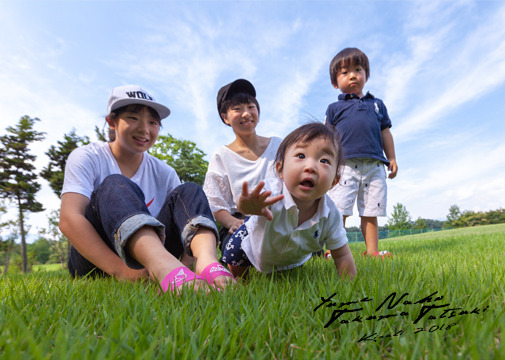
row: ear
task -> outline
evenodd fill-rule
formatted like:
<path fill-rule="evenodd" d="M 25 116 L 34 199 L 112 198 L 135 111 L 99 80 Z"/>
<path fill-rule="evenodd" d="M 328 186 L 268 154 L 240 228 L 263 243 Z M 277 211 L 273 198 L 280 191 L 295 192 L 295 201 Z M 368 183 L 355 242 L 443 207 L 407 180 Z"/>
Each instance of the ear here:
<path fill-rule="evenodd" d="M 339 89 L 338 84 L 337 82 L 336 84 L 332 84 L 334 88 L 338 90 Z"/>
<path fill-rule="evenodd" d="M 106 121 L 108 125 L 111 130 L 115 130 L 115 124 L 114 120 L 111 119 L 109 115 L 108 114 L 105 118 Z"/>
<path fill-rule="evenodd" d="M 276 170 L 277 174 L 280 179 L 283 179 L 282 170 L 282 163 L 279 161 L 277 161 L 275 165 L 276 165 Z"/>
<path fill-rule="evenodd" d="M 338 185 L 339 179 L 340 181 L 340 176 L 336 176 L 333 181 L 332 184 L 331 188 L 332 187 L 333 188 L 337 183 Z"/>
<path fill-rule="evenodd" d="M 228 119 L 227 118 L 227 113 L 220 113 L 221 118 L 226 125 L 230 126 L 230 123 Z"/>

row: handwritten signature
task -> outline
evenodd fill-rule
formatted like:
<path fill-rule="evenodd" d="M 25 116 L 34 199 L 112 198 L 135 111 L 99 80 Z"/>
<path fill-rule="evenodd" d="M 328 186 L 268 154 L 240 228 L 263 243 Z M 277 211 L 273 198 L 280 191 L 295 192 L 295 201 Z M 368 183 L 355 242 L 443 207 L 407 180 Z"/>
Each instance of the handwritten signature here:
<path fill-rule="evenodd" d="M 432 332 L 444 330 L 447 331 L 456 325 L 455 321 L 457 317 L 471 315 L 482 315 L 489 307 L 466 309 L 462 307 L 454 307 L 449 303 L 443 303 L 444 296 L 435 291 L 431 294 L 420 299 L 412 300 L 408 299 L 409 292 L 399 296 L 395 291 L 388 295 L 375 309 L 375 314 L 362 314 L 363 308 L 360 304 L 373 301 L 372 298 L 365 297 L 359 300 L 347 302 L 338 302 L 333 299 L 336 294 L 336 292 L 326 298 L 321 296 L 321 303 L 314 308 L 314 312 L 321 308 L 337 308 L 332 311 L 330 318 L 323 328 L 327 328 L 336 321 L 343 325 L 354 323 L 360 323 L 373 320 L 379 321 L 397 317 L 405 317 L 410 316 L 410 310 L 414 311 L 415 318 L 412 323 L 416 325 L 422 320 L 435 321 L 433 320 L 445 321 L 449 319 L 453 319 L 450 323 L 433 325 L 429 327 L 416 327 L 414 333 L 424 332 L 422 331 Z M 363 335 L 358 341 L 374 341 L 384 338 L 401 336 L 405 331 L 402 328 L 394 333 L 385 335 L 379 335 L 375 333 Z M 412 305 L 421 304 L 420 308 Z M 384 312 L 388 310 L 393 310 L 393 312 Z M 403 304 L 403 309 L 398 308 Z"/>

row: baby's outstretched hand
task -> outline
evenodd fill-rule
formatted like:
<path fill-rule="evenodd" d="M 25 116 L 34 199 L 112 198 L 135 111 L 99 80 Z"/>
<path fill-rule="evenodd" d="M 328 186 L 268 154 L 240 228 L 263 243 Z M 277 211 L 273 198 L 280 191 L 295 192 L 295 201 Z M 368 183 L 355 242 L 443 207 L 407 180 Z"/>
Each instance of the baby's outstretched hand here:
<path fill-rule="evenodd" d="M 243 182 L 242 192 L 239 198 L 237 203 L 237 207 L 240 212 L 244 214 L 251 215 L 261 215 L 266 217 L 270 221 L 274 218 L 271 212 L 267 207 L 283 199 L 284 195 L 279 195 L 270 197 L 272 191 L 267 191 L 261 192 L 265 184 L 262 180 L 252 191 L 249 191 L 247 182 Z"/>

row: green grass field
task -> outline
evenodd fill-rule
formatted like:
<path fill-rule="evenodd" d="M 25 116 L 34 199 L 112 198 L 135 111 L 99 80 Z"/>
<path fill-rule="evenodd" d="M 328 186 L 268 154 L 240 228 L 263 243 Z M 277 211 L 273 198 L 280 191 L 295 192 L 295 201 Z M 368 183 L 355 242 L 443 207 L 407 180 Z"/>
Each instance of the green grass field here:
<path fill-rule="evenodd" d="M 88 279 L 71 280 L 65 271 L 42 271 L 27 275 L 16 274 L 0 277 L 0 359 L 292 359 L 505 359 L 505 351 L 502 340 L 505 329 L 505 271 L 504 260 L 505 224 L 432 233 L 381 241 L 380 247 L 394 253 L 394 259 L 365 259 L 360 255 L 364 249 L 364 243 L 352 243 L 351 247 L 356 260 L 358 274 L 354 281 L 340 281 L 333 264 L 320 258 L 312 259 L 301 268 L 289 272 L 270 275 L 253 274 L 248 282 L 225 292 L 195 293 L 188 289 L 179 297 L 172 295 L 159 296 L 153 284 L 129 284 L 107 279 L 96 280 Z"/>
<path fill-rule="evenodd" d="M 46 271 L 53 271 L 62 270 L 62 265 L 60 264 L 43 264 L 41 265 L 33 265 L 32 270 L 33 272 Z"/>

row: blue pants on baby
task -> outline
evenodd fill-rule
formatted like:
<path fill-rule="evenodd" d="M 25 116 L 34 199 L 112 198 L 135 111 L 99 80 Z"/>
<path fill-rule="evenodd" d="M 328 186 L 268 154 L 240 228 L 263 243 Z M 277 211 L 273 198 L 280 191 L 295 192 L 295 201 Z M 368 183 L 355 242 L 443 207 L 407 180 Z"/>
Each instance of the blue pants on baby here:
<path fill-rule="evenodd" d="M 207 199 L 201 187 L 196 184 L 186 183 L 175 188 L 167 197 L 161 210 L 156 219 L 151 215 L 145 203 L 144 195 L 139 186 L 123 175 L 116 174 L 106 177 L 100 186 L 93 192 L 85 211 L 85 217 L 90 222 L 109 248 L 121 257 L 129 267 L 140 270 L 143 266 L 130 256 L 125 250 L 125 246 L 129 238 L 137 231 L 145 226 L 151 226 L 158 234 L 165 247 L 174 257 L 179 258 L 185 250 L 191 256 L 190 244 L 200 225 L 214 231 L 217 239 L 218 233 Z M 104 275 L 103 271 L 99 269 L 85 258 L 72 246 L 69 254 L 68 267 L 72 276 L 97 275 Z"/>

